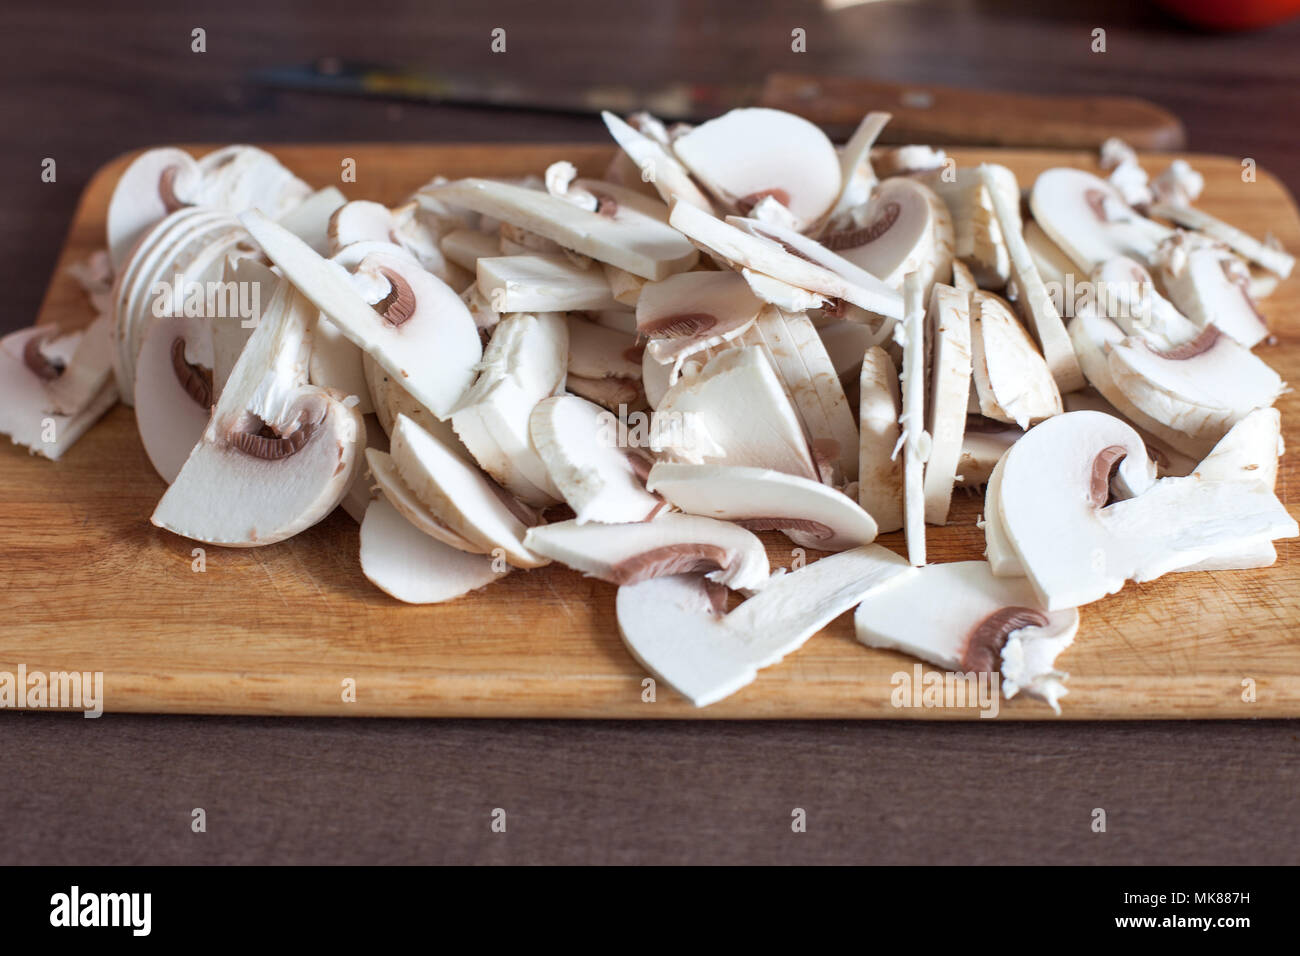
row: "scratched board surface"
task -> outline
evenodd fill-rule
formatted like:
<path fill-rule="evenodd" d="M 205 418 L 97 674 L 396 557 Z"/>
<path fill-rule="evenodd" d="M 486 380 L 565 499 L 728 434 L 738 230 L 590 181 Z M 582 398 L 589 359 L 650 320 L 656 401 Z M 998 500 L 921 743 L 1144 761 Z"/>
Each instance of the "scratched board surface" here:
<path fill-rule="evenodd" d="M 207 548 L 205 572 L 192 571 L 192 542 L 154 528 L 147 520 L 164 487 L 144 457 L 130 408 L 118 405 L 59 462 L 48 462 L 6 442 L 0 445 L 0 591 L 4 596 L 0 671 L 101 670 L 107 711 L 336 715 L 665 718 L 975 718 L 976 709 L 893 707 L 891 675 L 913 669 L 913 658 L 863 647 L 853 639 L 851 615 L 845 615 L 743 691 L 701 711 L 661 684 L 653 703 L 643 701 L 644 672 L 620 642 L 614 616 L 614 588 L 558 566 L 511 575 L 450 605 L 404 606 L 371 586 L 358 568 L 358 527 L 341 511 L 296 538 L 258 550 Z M 1280 542 L 1278 565 L 1264 570 L 1170 575 L 1082 609 L 1078 640 L 1057 662 L 1071 674 L 1064 719 L 1300 717 L 1300 546 Z M 343 157 L 356 160 L 357 182 L 339 184 L 347 196 L 396 203 L 433 176 L 539 174 L 553 160 L 572 159 L 584 174 L 600 175 L 612 153 L 609 147 L 588 145 L 340 145 L 270 147 L 289 167 L 317 187 L 338 182 Z M 1278 181 L 1261 170 L 1256 182 L 1243 182 L 1237 159 L 1189 155 L 1208 182 L 1200 206 L 1259 236 L 1271 232 L 1291 250 L 1300 249 L 1300 223 L 1294 203 Z M 106 166 L 87 187 L 38 319 L 72 328 L 90 320 L 89 306 L 65 270 L 102 245 L 106 205 L 126 157 Z M 1277 338 L 1258 352 L 1289 381 L 1300 381 L 1300 279 L 1292 277 L 1262 305 Z M 981 557 L 983 535 L 974 527 L 983 499 L 957 492 L 949 527 L 928 529 L 930 562 Z M 961 165 L 993 160 L 1011 167 L 1026 184 L 1043 168 L 1063 164 L 1096 168 L 1092 154 L 970 149 L 951 151 Z M 1019 699 L 1004 703 L 998 719 L 1058 719 L 1039 701 Z M 1279 402 L 1288 446 L 1300 449 L 1300 399 L 1292 392 Z M 1300 454 L 1284 457 L 1277 491 L 1294 516 L 1300 512 L 1291 498 Z M 774 567 L 790 565 L 790 547 L 780 535 L 765 535 Z M 901 532 L 881 537 L 882 544 L 903 554 Z M 342 687 L 355 680 L 356 702 L 344 702 Z M 1143 161 L 1155 173 L 1170 157 L 1152 156 Z M 1243 681 L 1254 683 L 1255 701 L 1243 701 Z"/>

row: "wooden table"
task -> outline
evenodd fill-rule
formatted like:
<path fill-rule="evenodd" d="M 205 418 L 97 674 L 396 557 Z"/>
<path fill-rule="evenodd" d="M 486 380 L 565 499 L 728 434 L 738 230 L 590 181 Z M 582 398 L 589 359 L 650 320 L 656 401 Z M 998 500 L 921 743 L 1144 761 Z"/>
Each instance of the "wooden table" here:
<path fill-rule="evenodd" d="M 25 713 L 0 720 L 0 766 L 17 769 L 0 789 L 0 863 L 217 862 L 829 862 L 1294 863 L 1300 860 L 1298 730 L 1293 722 L 1088 724 L 722 723 L 323 720 L 187 717 L 81 717 Z M 361 25 L 342 9 L 233 2 L 201 12 L 130 0 L 107 7 L 80 1 L 6 9 L 7 28 L 0 42 L 0 268 L 11 294 L 4 327 L 22 326 L 34 315 L 77 197 L 91 172 L 117 152 L 157 141 L 466 140 L 597 140 L 602 130 L 591 120 L 267 94 L 245 85 L 247 69 L 327 55 L 438 63 L 449 71 L 499 70 L 526 82 L 750 78 L 776 68 L 872 73 L 887 78 L 1052 92 L 1133 94 L 1153 99 L 1182 116 L 1191 149 L 1249 156 L 1300 192 L 1300 22 L 1265 33 L 1216 38 L 1188 31 L 1123 0 L 1076 4 L 1031 18 L 1014 3 L 876 3 L 830 15 L 807 3 L 751 4 L 569 3 L 563 16 L 549 16 L 540 4 L 482 2 L 449 14 L 420 2 Z M 508 52 L 489 60 L 489 33 L 505 27 Z M 794 27 L 808 31 L 807 59 L 789 51 Z M 207 813 L 207 833 L 191 833 L 191 812 L 201 806 Z M 791 811 L 807 810 L 807 833 L 790 833 Z M 206 29 L 207 53 L 190 52 L 194 27 Z M 495 807 L 509 815 L 506 835 L 489 829 Z M 1089 828 L 1096 807 L 1108 810 L 1108 833 Z M 1089 50 L 1097 26 L 1107 30 L 1107 53 Z M 57 182 L 39 179 L 46 156 L 57 160 Z"/>

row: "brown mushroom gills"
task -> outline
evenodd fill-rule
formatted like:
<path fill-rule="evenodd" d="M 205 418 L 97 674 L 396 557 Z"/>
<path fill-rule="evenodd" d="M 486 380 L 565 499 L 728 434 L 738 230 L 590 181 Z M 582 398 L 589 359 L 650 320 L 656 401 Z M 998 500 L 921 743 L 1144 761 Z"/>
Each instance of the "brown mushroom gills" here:
<path fill-rule="evenodd" d="M 41 350 L 41 345 L 51 336 L 47 333 L 32 335 L 25 343 L 22 356 L 23 364 L 43 381 L 49 382 L 58 378 L 66 368 L 60 360 L 47 358 Z"/>
<path fill-rule="evenodd" d="M 725 568 L 731 557 L 726 549 L 713 544 L 674 544 L 652 549 L 628 558 L 611 567 L 608 578 L 619 586 L 636 584 L 656 577 L 715 570 Z"/>
<path fill-rule="evenodd" d="M 396 272 L 386 267 L 380 267 L 378 271 L 390 284 L 390 292 L 372 307 L 388 322 L 399 327 L 414 315 L 417 305 L 414 293 L 406 279 Z"/>
<path fill-rule="evenodd" d="M 651 339 L 682 338 L 697 336 L 713 328 L 717 323 L 717 318 L 710 314 L 697 312 L 671 315 L 650 322 L 637 330 L 639 334 Z"/>
<path fill-rule="evenodd" d="M 185 356 L 185 340 L 181 337 L 176 337 L 171 346 L 172 366 L 178 382 L 195 403 L 204 408 L 210 408 L 213 404 L 213 375 L 212 370 L 188 362 Z"/>
<path fill-rule="evenodd" d="M 967 639 L 961 665 L 966 672 L 985 673 L 1000 673 L 1002 650 L 1011 633 L 1025 627 L 1044 627 L 1050 622 L 1043 612 L 1028 607 L 1012 606 L 999 609 L 980 621 L 971 631 Z"/>
<path fill-rule="evenodd" d="M 735 524 L 753 532 L 772 531 L 789 531 L 807 533 L 819 541 L 830 539 L 833 535 L 833 529 L 825 524 L 812 519 L 781 517 L 755 517 L 742 519 L 733 519 Z"/>
<path fill-rule="evenodd" d="M 1102 508 L 1112 500 L 1111 485 L 1116 472 L 1128 452 L 1123 446 L 1113 445 L 1101 450 L 1093 460 L 1091 474 L 1089 480 L 1089 495 L 1092 506 L 1096 508 Z"/>
<path fill-rule="evenodd" d="M 878 239 L 886 233 L 897 221 L 902 209 L 898 202 L 892 201 L 885 204 L 879 216 L 872 222 L 864 227 L 827 234 L 822 239 L 822 244 L 832 251 L 838 251 L 860 247 Z"/>
<path fill-rule="evenodd" d="M 248 416 L 255 428 L 238 428 L 230 437 L 230 444 L 243 453 L 262 460 L 277 461 L 290 457 L 307 445 L 323 420 L 323 416 L 312 421 L 304 421 L 295 429 L 287 434 L 283 434 L 253 414 Z"/>

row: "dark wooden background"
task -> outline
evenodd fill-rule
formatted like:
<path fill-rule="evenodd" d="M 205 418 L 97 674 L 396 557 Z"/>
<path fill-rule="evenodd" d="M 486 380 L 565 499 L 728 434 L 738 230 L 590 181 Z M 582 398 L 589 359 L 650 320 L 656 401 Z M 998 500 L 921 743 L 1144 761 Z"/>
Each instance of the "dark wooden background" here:
<path fill-rule="evenodd" d="M 1300 863 L 1300 725 L 1293 722 L 1096 724 L 706 723 L 495 721 L 371 721 L 0 714 L 0 863 L 433 862 Z M 336 55 L 503 75 L 531 85 L 757 79 L 772 69 L 811 70 L 1022 91 L 1137 94 L 1174 110 L 1187 125 L 1191 149 L 1251 157 L 1300 190 L 1300 21 L 1261 33 L 1216 37 L 1184 28 L 1139 0 L 1057 3 L 877 2 L 830 14 L 809 2 L 381 2 L 7 1 L 0 30 L 0 273 L 7 296 L 0 329 L 26 326 L 34 316 L 79 192 L 98 165 L 126 149 L 173 141 L 456 140 L 598 140 L 604 133 L 597 120 L 367 102 L 260 91 L 246 81 L 248 70 Z M 489 33 L 507 29 L 507 53 L 489 54 Z M 790 53 L 792 28 L 807 30 L 808 54 Z M 207 53 L 190 52 L 190 30 L 207 30 Z M 57 182 L 39 181 L 44 157 L 57 159 Z M 1107 53 L 1089 51 L 1095 27 L 1107 29 Z M 507 833 L 490 832 L 492 810 L 507 810 Z M 807 833 L 790 832 L 796 806 L 808 812 Z M 207 813 L 207 833 L 191 833 L 191 811 Z M 1092 812 L 1107 810 L 1108 832 L 1091 832 Z"/>

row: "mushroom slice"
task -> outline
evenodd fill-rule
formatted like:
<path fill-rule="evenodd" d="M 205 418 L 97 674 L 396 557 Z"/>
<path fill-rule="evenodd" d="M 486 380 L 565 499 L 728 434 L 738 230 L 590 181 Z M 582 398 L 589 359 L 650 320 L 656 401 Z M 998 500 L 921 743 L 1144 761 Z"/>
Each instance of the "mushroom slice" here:
<path fill-rule="evenodd" d="M 276 220 L 305 200 L 312 191 L 310 186 L 298 178 L 271 153 L 250 145 L 236 144 L 212 151 L 198 160 L 200 176 L 195 204 L 215 207 L 231 213 L 257 209 Z"/>
<path fill-rule="evenodd" d="M 879 346 L 874 346 L 865 351 L 860 378 L 860 431 L 858 492 L 860 505 L 876 521 L 880 534 L 896 531 L 903 527 L 903 460 L 896 455 L 901 433 L 899 422 L 901 414 L 898 372 L 887 352 Z"/>
<path fill-rule="evenodd" d="M 744 278 L 733 272 L 692 272 L 679 274 L 660 281 L 645 284 L 637 303 L 635 332 L 649 340 L 645 350 L 661 364 L 673 364 L 683 357 L 737 338 L 753 325 L 763 304 L 751 291 Z"/>
<path fill-rule="evenodd" d="M 725 614 L 715 604 L 716 593 L 705 580 L 691 574 L 663 577 L 618 588 L 617 615 L 620 632 L 630 653 L 652 673 L 700 708 L 715 703 L 753 682 L 759 670 L 773 665 L 802 646 L 809 638 L 886 583 L 913 572 L 902 559 L 876 544 L 822 558 L 790 573 L 773 577 L 759 592 Z"/>
<path fill-rule="evenodd" d="M 597 404 L 616 414 L 643 409 L 645 405 L 645 396 L 639 381 L 631 379 L 615 377 L 603 378 L 594 378 L 581 376 L 570 373 L 566 379 L 565 387 L 567 391 Z"/>
<path fill-rule="evenodd" d="M 810 479 L 818 477 L 799 418 L 769 361 L 758 347 L 728 348 L 710 360 L 696 376 L 681 379 L 662 396 L 655 410 L 651 428 L 651 449 L 668 454 L 670 458 L 699 464 L 713 463 L 767 468 Z"/>
<path fill-rule="evenodd" d="M 535 312 L 553 312 L 609 309 L 618 306 L 602 270 L 578 268 L 564 255 L 535 255 L 531 254 L 480 258 L 477 263 L 477 282 L 480 293 L 485 296 L 496 311 L 504 313 Z"/>
<path fill-rule="evenodd" d="M 645 488 L 666 498 L 673 505 L 686 513 L 723 519 L 754 531 L 781 531 L 798 546 L 825 551 L 842 551 L 871 543 L 877 535 L 876 521 L 849 497 L 821 483 L 764 468 L 660 462 L 652 466 Z"/>
<path fill-rule="evenodd" d="M 867 646 L 899 650 L 950 671 L 966 674 L 994 674 L 1008 699 L 1022 691 L 1047 702 L 1059 714 L 1059 698 L 1067 693 L 1064 682 L 1068 675 L 1055 668 L 1055 659 L 1073 642 L 1080 623 L 1077 609 L 1043 611 L 1032 587 L 1024 578 L 995 577 L 985 561 L 966 561 L 931 565 L 870 593 L 856 609 L 854 619 L 858 640 Z"/>
<path fill-rule="evenodd" d="M 246 317 L 239 315 L 215 316 L 211 318 L 212 356 L 212 383 L 214 400 L 219 398 L 259 319 L 259 314 Z M 282 278 L 258 259 L 228 256 L 223 268 L 222 280 L 226 287 L 247 291 L 247 298 L 250 303 L 256 303 L 255 313 L 260 313 L 262 303 L 270 301 Z M 320 323 L 313 328 L 313 356 L 320 343 Z M 364 414 L 366 402 L 358 408 Z"/>
<path fill-rule="evenodd" d="M 1148 454 L 1156 464 L 1159 477 L 1174 476 L 1178 477 L 1190 474 L 1197 466 L 1197 459 L 1187 455 L 1139 425 L 1110 402 L 1095 388 L 1089 388 L 1063 396 L 1064 411 L 1094 410 L 1120 418 L 1137 430 L 1147 449 Z"/>
<path fill-rule="evenodd" d="M 567 318 L 569 341 L 567 367 L 569 380 L 594 381 L 612 379 L 631 387 L 638 395 L 642 361 L 642 349 L 634 335 L 589 321 L 571 313 Z"/>
<path fill-rule="evenodd" d="M 434 604 L 449 601 L 490 584 L 502 575 L 493 566 L 497 563 L 491 558 L 458 550 L 422 533 L 386 500 L 380 498 L 369 502 L 360 529 L 360 562 L 363 573 L 375 586 L 396 599 L 412 604 Z"/>
<path fill-rule="evenodd" d="M 952 218 L 954 262 L 961 262 L 970 269 L 980 286 L 993 290 L 1003 289 L 1010 276 L 1010 260 L 1006 242 L 994 208 L 988 185 L 978 169 L 958 168 L 952 176 L 946 170 L 925 175 L 921 180 L 944 201 Z M 1019 186 L 1013 173 L 1004 166 L 988 166 L 993 173 L 996 186 L 1016 212 L 1015 218 L 1017 229 L 1021 226 L 1019 214 Z"/>
<path fill-rule="evenodd" d="M 404 415 L 434 435 L 467 464 L 477 467 L 477 463 L 458 437 L 450 420 L 440 420 L 420 404 L 397 382 L 369 356 L 364 356 L 364 372 L 375 409 L 375 417 L 385 438 L 391 433 L 398 415 Z M 385 441 L 381 449 L 387 451 L 389 447 Z"/>
<path fill-rule="evenodd" d="M 331 216 L 327 228 L 330 255 L 336 254 L 348 246 L 360 242 L 382 242 L 396 245 L 392 214 L 386 205 L 368 200 L 354 200 L 336 209 Z"/>
<path fill-rule="evenodd" d="M 1060 413 L 1062 409 L 1061 395 L 1046 362 L 1007 304 L 993 293 L 977 292 L 971 299 L 971 351 L 974 380 L 982 416 L 1014 424 L 1026 430 L 1031 424 Z"/>
<path fill-rule="evenodd" d="M 1037 222 L 1031 220 L 1024 223 L 1023 237 L 1040 277 L 1046 286 L 1054 285 L 1063 290 L 1072 285 L 1074 274 L 1080 271 L 1073 261 L 1043 230 Z"/>
<path fill-rule="evenodd" d="M 901 297 L 874 277 L 825 249 L 816 252 L 817 243 L 800 236 L 795 253 L 781 243 L 794 234 L 767 223 L 739 219 L 723 222 L 691 206 L 679 203 L 673 207 L 669 223 L 684 235 L 737 270 L 748 269 L 812 293 L 833 299 L 844 299 L 872 313 L 896 319 L 902 316 Z M 821 261 L 813 261 L 804 251 L 812 250 Z M 836 268 L 829 268 L 821 263 L 834 263 Z M 737 227 L 736 222 L 744 223 L 745 228 Z"/>
<path fill-rule="evenodd" d="M 1136 408 L 1160 423 L 1197 440 L 1216 441 L 1253 409 L 1270 407 L 1284 391 L 1284 382 L 1264 361 L 1210 325 L 1194 340 L 1167 351 L 1155 350 L 1146 340 L 1130 337 L 1111 346 L 1107 361 L 1109 372 L 1116 386 Z"/>
<path fill-rule="evenodd" d="M 570 336 L 564 315 L 552 312 L 537 314 L 516 314 L 505 317 L 495 331 L 480 365 L 480 374 L 450 418 L 454 429 L 481 467 L 504 489 L 533 507 L 548 507 L 562 498 L 529 436 L 529 418 L 540 400 L 560 392 L 565 379 Z"/>
<path fill-rule="evenodd" d="M 822 234 L 820 243 L 860 269 L 876 277 L 888 287 L 899 291 L 907 274 L 917 272 L 926 298 L 933 283 L 950 281 L 954 241 L 952 218 L 946 205 L 928 186 L 906 177 L 885 180 L 877 186 L 868 203 L 851 211 L 851 222 L 844 228 Z"/>
<path fill-rule="evenodd" d="M 642 387 L 647 405 L 652 409 L 657 408 L 660 402 L 673 384 L 674 367 L 660 364 L 647 352 L 643 352 L 642 365 Z"/>
<path fill-rule="evenodd" d="M 48 381 L 46 387 L 49 411 L 65 416 L 74 416 L 93 403 L 104 387 L 113 377 L 111 330 L 111 316 L 101 314 L 80 332 L 75 341 L 75 347 L 58 375 Z"/>
<path fill-rule="evenodd" d="M 1005 452 L 991 471 L 985 490 L 985 505 L 983 515 L 976 525 L 983 531 L 985 539 L 985 556 L 994 575 L 1000 577 L 1025 577 L 1025 571 L 1017 552 L 1010 542 L 1003 524 L 1000 506 L 1001 483 L 1006 457 Z"/>
<path fill-rule="evenodd" d="M 1024 434 L 1023 430 L 974 415 L 968 415 L 957 468 L 957 484 L 967 488 L 976 488 L 987 484 L 996 465 L 1007 449 Z"/>
<path fill-rule="evenodd" d="M 244 214 L 243 221 L 270 258 L 299 289 L 355 344 L 371 355 L 423 405 L 440 418 L 446 418 L 470 384 L 482 350 L 477 328 L 465 305 L 449 287 L 414 263 L 409 255 L 399 251 L 370 253 L 358 267 L 357 276 L 370 293 L 366 297 L 341 266 L 320 257 L 300 240 L 256 211 Z"/>
<path fill-rule="evenodd" d="M 283 540 L 315 524 L 337 506 L 349 488 L 364 445 L 364 418 L 333 393 L 306 384 L 307 357 L 316 310 L 286 282 L 279 283 L 215 407 L 205 431 L 151 516 L 152 524 L 197 541 L 236 547 L 260 546 Z"/>
<path fill-rule="evenodd" d="M 829 308 L 836 300 L 830 299 L 746 268 L 742 268 L 740 273 L 755 296 L 762 301 L 791 313 L 801 313 L 816 309 Z"/>
<path fill-rule="evenodd" d="M 312 193 L 300 204 L 291 209 L 279 219 L 279 223 L 314 249 L 319 255 L 330 255 L 330 243 L 329 228 L 335 212 L 347 203 L 346 197 L 333 185 Z"/>
<path fill-rule="evenodd" d="M 874 111 L 865 115 L 850 138 L 838 152 L 841 178 L 841 188 L 837 200 L 828 212 L 808 233 L 816 236 L 845 217 L 851 209 L 867 199 L 871 188 L 878 182 L 871 160 L 871 150 L 883 129 L 892 117 L 890 113 Z"/>
<path fill-rule="evenodd" d="M 1200 232 L 1208 238 L 1224 244 L 1242 257 L 1254 262 L 1283 279 L 1288 278 L 1295 265 L 1295 258 L 1280 248 L 1269 246 L 1225 222 L 1189 205 L 1180 205 L 1169 203 L 1156 203 L 1149 211 L 1154 215 L 1168 219 L 1180 226 Z"/>
<path fill-rule="evenodd" d="M 1045 610 L 1082 606 L 1119 590 L 1127 580 L 1145 582 L 1185 566 L 1268 539 L 1300 535 L 1300 529 L 1271 491 L 1262 484 L 1166 477 L 1153 482 L 1154 468 L 1136 431 L 1119 420 L 1096 412 L 1084 411 L 1061 414 L 1037 426 L 1007 452 L 996 497 L 1002 526 Z M 1108 505 L 1111 472 L 1116 467 L 1134 496 Z"/>
<path fill-rule="evenodd" d="M 993 205 L 1010 257 L 1010 276 L 1017 289 L 1017 303 L 1025 317 L 1031 323 L 1043 356 L 1059 390 L 1066 393 L 1081 388 L 1086 384 L 1059 311 L 1048 293 L 1021 231 L 1018 209 L 998 184 L 1004 178 L 998 171 L 1003 168 L 983 164 L 978 170 Z"/>
<path fill-rule="evenodd" d="M 953 264 L 953 270 L 952 285 L 961 293 L 968 296 L 977 291 L 979 287 L 969 267 L 960 259 L 954 257 Z"/>
<path fill-rule="evenodd" d="M 946 524 L 961 455 L 972 376 L 971 343 L 971 324 L 967 297 L 951 286 L 934 284 L 927 319 L 930 347 L 929 366 L 930 370 L 927 422 L 933 445 L 924 472 L 925 521 L 937 525 Z"/>
<path fill-rule="evenodd" d="M 534 568 L 546 565 L 549 561 L 524 545 L 524 537 L 531 519 L 520 505 L 475 467 L 464 460 L 451 445 L 399 413 L 390 438 L 392 459 L 402 480 L 435 520 L 486 553 L 498 554 L 515 567 Z"/>
<path fill-rule="evenodd" d="M 1152 437 L 1195 462 L 1210 453 L 1214 441 L 1190 436 L 1160 422 L 1137 407 L 1115 381 L 1110 366 L 1108 357 L 1111 349 L 1125 340 L 1124 332 L 1113 322 L 1088 309 L 1080 312 L 1070 323 L 1069 332 L 1081 365 L 1089 382 L 1121 416 L 1144 434 L 1149 441 Z"/>
<path fill-rule="evenodd" d="M 1162 244 L 1155 256 L 1161 282 L 1176 307 L 1201 328 L 1213 324 L 1247 348 L 1252 348 L 1269 335 L 1268 326 L 1258 311 L 1249 291 L 1250 275 L 1244 263 L 1225 248 L 1186 234 L 1179 234 Z"/>
<path fill-rule="evenodd" d="M 1067 167 L 1057 167 L 1045 171 L 1038 176 L 1031 191 L 1029 202 L 1035 220 L 1051 240 L 1084 272 L 1090 272 L 1099 264 L 1115 256 L 1129 256 L 1149 262 L 1159 243 L 1171 234 L 1170 229 L 1144 217 L 1131 208 L 1112 184 L 1086 171 Z"/>
<path fill-rule="evenodd" d="M 603 111 L 601 115 L 610 133 L 623 151 L 636 166 L 643 179 L 647 177 L 665 203 L 670 205 L 679 200 L 695 206 L 712 215 L 714 211 L 712 204 L 694 182 L 684 166 L 663 144 L 640 132 L 608 111 Z"/>
<path fill-rule="evenodd" d="M 657 279 L 692 268 L 699 256 L 693 247 L 662 220 L 646 211 L 651 202 L 629 191 L 622 191 L 611 212 L 590 212 L 542 191 L 485 179 L 471 178 L 427 189 L 418 195 L 422 204 L 429 198 L 449 202 L 510 223 L 549 239 L 563 247 L 613 265 L 647 279 Z M 610 191 L 618 188 L 605 184 Z"/>
<path fill-rule="evenodd" d="M 637 449 L 619 447 L 619 421 L 612 413 L 580 397 L 567 395 L 543 399 L 533 410 L 528 424 L 532 446 L 545 465 L 552 482 L 564 500 L 575 512 L 577 523 L 595 522 L 616 524 L 650 520 L 663 506 L 663 501 L 647 491 L 642 476 L 648 462 L 632 460 Z"/>
<path fill-rule="evenodd" d="M 904 295 L 907 305 L 906 317 L 895 330 L 895 341 L 903 350 L 903 360 L 899 378 L 902 394 L 902 413 L 899 418 L 902 433 L 895 454 L 901 449 L 903 456 L 904 526 L 909 563 L 917 568 L 926 564 L 924 470 L 931 451 L 931 437 L 925 430 L 925 369 L 926 363 L 924 330 L 925 308 L 920 277 L 915 273 L 910 273 L 904 283 Z"/>
<path fill-rule="evenodd" d="M 603 263 L 601 265 L 613 296 L 619 305 L 633 309 L 637 306 L 643 288 L 647 280 L 611 265 Z"/>
<path fill-rule="evenodd" d="M 481 231 L 461 228 L 449 231 L 440 238 L 439 247 L 444 256 L 452 263 L 472 274 L 476 273 L 478 259 L 483 258 L 496 257 L 500 255 L 500 245 L 499 240 Z"/>
<path fill-rule="evenodd" d="M 711 518 L 677 514 L 664 514 L 650 521 L 620 524 L 580 523 L 575 519 L 530 528 L 524 542 L 529 549 L 592 577 L 618 585 L 635 584 L 652 578 L 691 572 L 706 572 L 707 579 L 737 590 L 759 590 L 769 579 L 769 562 L 761 541 L 751 532 L 733 524 Z"/>
<path fill-rule="evenodd" d="M 1284 451 L 1279 412 L 1273 408 L 1254 410 L 1235 425 L 1214 448 L 1210 455 L 1192 470 L 1192 477 L 1204 481 L 1230 481 L 1261 484 L 1271 490 L 1275 489 L 1278 470 L 1278 460 Z M 1277 551 L 1270 538 L 1264 535 L 1259 540 L 1181 569 L 1181 571 L 1250 569 L 1273 566 L 1277 559 Z"/>
<path fill-rule="evenodd" d="M 77 354 L 79 344 L 90 331 L 72 333 L 56 339 L 53 327 L 35 326 L 4 336 L 0 350 L 0 433 L 10 436 L 13 442 L 55 461 L 116 403 L 118 396 L 116 384 L 106 377 L 98 391 L 68 415 L 50 411 L 56 400 L 49 388 L 69 367 L 67 363 Z M 63 353 L 52 355 L 55 341 Z"/>
<path fill-rule="evenodd" d="M 178 148 L 166 147 L 146 151 L 136 158 L 125 170 L 114 189 L 107 212 L 107 244 L 114 274 L 120 273 L 132 249 L 146 233 L 169 214 L 194 202 L 201 174 L 197 164 L 190 154 Z"/>
<path fill-rule="evenodd" d="M 760 311 L 753 335 L 761 343 L 798 411 L 808 437 L 813 457 L 828 483 L 838 487 L 858 479 L 859 438 L 854 416 L 829 356 L 810 320 L 804 315 L 788 315 L 771 306 Z"/>
<path fill-rule="evenodd" d="M 1128 257 L 1116 257 L 1098 265 L 1091 277 L 1095 290 L 1098 307 L 1128 335 L 1140 337 L 1154 348 L 1169 350 L 1195 339 L 1201 331 L 1200 326 L 1186 318 L 1166 299 L 1156 291 L 1152 277 L 1142 265 Z"/>
<path fill-rule="evenodd" d="M 793 114 L 766 108 L 736 109 L 698 126 L 673 141 L 673 153 L 710 192 L 734 210 L 746 215 L 761 199 L 770 196 L 785 206 L 804 227 L 816 223 L 831 210 L 841 191 L 842 182 L 839 158 L 831 142 L 817 126 Z"/>
<path fill-rule="evenodd" d="M 370 476 L 385 498 L 410 524 L 422 533 L 454 549 L 469 553 L 482 554 L 488 552 L 485 546 L 469 540 L 446 525 L 426 507 L 422 503 L 402 478 L 391 455 L 377 448 L 366 448 L 366 460 Z"/>
<path fill-rule="evenodd" d="M 146 335 L 137 364 L 135 403 L 137 426 L 145 451 L 158 474 L 170 485 L 174 481 L 207 427 L 216 396 L 213 378 L 213 349 L 212 332 L 208 319 L 175 317 L 158 320 Z"/>

